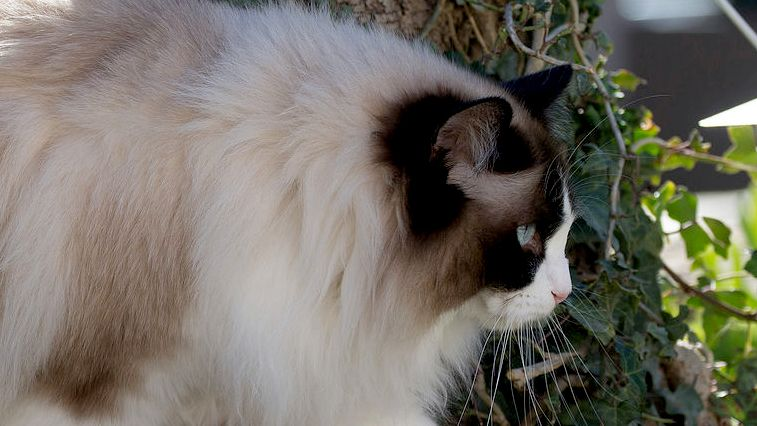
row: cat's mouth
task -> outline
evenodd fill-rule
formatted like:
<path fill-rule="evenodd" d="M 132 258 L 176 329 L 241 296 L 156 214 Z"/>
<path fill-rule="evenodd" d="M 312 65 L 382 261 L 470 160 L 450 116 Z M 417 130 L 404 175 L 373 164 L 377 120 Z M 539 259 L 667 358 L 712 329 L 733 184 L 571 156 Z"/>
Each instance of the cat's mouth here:
<path fill-rule="evenodd" d="M 558 303 L 550 292 L 548 283 L 535 282 L 527 287 L 517 290 L 505 290 L 489 288 L 483 290 L 472 300 L 468 309 L 478 321 L 483 328 L 504 331 L 543 325 L 548 321 Z"/>

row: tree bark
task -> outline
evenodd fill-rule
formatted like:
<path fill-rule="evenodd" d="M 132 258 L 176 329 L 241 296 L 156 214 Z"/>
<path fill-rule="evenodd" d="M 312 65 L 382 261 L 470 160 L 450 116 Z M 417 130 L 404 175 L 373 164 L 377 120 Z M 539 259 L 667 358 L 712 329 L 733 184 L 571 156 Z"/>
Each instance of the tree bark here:
<path fill-rule="evenodd" d="M 366 24 L 373 23 L 410 38 L 423 37 L 442 51 L 458 51 L 468 60 L 479 60 L 503 44 L 497 37 L 501 26 L 502 18 L 498 12 L 465 4 L 461 6 L 452 0 L 334 0 L 339 12 L 350 14 L 359 22 Z"/>

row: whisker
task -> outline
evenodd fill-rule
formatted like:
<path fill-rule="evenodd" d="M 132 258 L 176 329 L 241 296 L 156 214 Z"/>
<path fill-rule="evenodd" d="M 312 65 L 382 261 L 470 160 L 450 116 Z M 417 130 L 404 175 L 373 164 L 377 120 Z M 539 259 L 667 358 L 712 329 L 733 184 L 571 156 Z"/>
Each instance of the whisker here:
<path fill-rule="evenodd" d="M 512 352 L 511 354 L 512 345 L 508 346 L 508 371 L 512 369 L 512 361 L 511 363 L 512 357 Z M 510 391 L 514 407 L 516 404 L 515 398 L 515 394 L 512 384 L 510 387 Z M 517 408 L 516 407 L 515 411 L 518 424 L 521 424 L 521 421 L 519 412 Z M 525 398 L 523 401 L 523 406 L 525 406 Z"/>
<path fill-rule="evenodd" d="M 568 387 L 575 403 L 579 414 L 584 424 L 588 424 L 580 408 L 577 396 L 576 395 L 569 380 L 568 382 Z M 567 346 L 566 344 L 564 348 L 559 342 L 558 336 L 552 329 L 550 325 L 550 330 L 553 334 L 555 341 L 557 347 L 560 353 L 568 353 Z M 568 406 L 569 414 L 574 421 L 576 423 L 574 418 Z M 549 318 L 550 322 L 554 321 L 552 318 Z M 557 328 L 558 325 L 555 321 L 554 323 Z"/>
<path fill-rule="evenodd" d="M 482 346 L 481 352 L 474 371 L 474 377 L 472 382 L 464 405 L 461 411 L 461 415 L 456 426 L 460 426 L 465 415 L 465 412 L 471 399 L 473 390 L 475 385 L 475 375 L 480 367 L 484 354 L 486 346 L 490 338 L 496 329 L 496 328 L 504 313 L 504 311 L 502 311 L 497 318 L 493 326 L 487 336 Z"/>
<path fill-rule="evenodd" d="M 562 330 L 561 327 L 557 327 L 558 332 L 564 337 L 564 341 L 572 351 L 576 353 L 576 357 L 571 358 L 571 361 L 576 371 L 579 372 L 578 365 L 575 360 L 577 357 L 583 368 L 583 369 L 606 394 L 615 399 L 618 400 L 605 386 L 601 384 L 586 365 L 583 360 L 578 351 L 576 351 L 572 344 Z M 584 393 L 596 417 L 600 418 L 589 394 L 586 386 L 580 374 L 577 376 L 581 382 Z"/>
<path fill-rule="evenodd" d="M 504 364 L 504 348 L 501 350 L 499 366 L 497 375 L 496 382 L 493 386 L 492 397 L 492 401 L 495 401 L 499 383 L 501 375 L 502 367 Z M 494 403 L 492 403 L 491 407 L 490 405 L 489 417 L 487 420 L 487 426 L 492 416 Z M 493 364 L 496 365 L 496 357 Z M 502 343 L 504 345 L 504 338 Z M 508 329 L 509 331 L 509 326 Z"/>

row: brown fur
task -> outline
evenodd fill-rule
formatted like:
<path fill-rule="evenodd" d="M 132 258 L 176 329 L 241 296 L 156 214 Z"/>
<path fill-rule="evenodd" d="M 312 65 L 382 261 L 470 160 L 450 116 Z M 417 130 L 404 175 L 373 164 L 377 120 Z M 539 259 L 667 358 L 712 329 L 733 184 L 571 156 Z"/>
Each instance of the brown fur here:
<path fill-rule="evenodd" d="M 191 273 L 186 199 L 188 180 L 184 170 L 185 158 L 167 143 L 165 147 L 150 147 L 156 158 L 149 164 L 134 164 L 114 153 L 107 168 L 121 171 L 123 182 L 143 181 L 140 193 L 123 193 L 128 186 L 119 182 L 119 173 L 110 173 L 104 181 L 92 182 L 68 243 L 66 257 L 70 285 L 64 322 L 60 325 L 54 351 L 37 373 L 34 387 L 81 415 L 104 412 L 115 408 L 117 394 L 121 389 L 140 386 L 140 368 L 144 361 L 169 354 L 181 341 L 181 322 L 190 301 Z M 0 36 L 2 41 L 25 40 L 24 51 L 13 51 L 12 60 L 0 62 L 0 93 L 5 99 L 30 98 L 29 104 L 47 109 L 48 124 L 64 128 L 78 123 L 67 123 L 60 102 L 76 100 L 78 87 L 87 87 L 84 105 L 98 99 L 126 99 L 142 97 L 151 101 L 144 106 L 182 120 L 185 113 L 166 106 L 170 100 L 153 95 L 167 91 L 144 86 L 143 81 L 166 81 L 216 54 L 217 40 L 212 25 L 191 18 L 169 13 L 151 14 L 144 10 L 129 10 L 110 4 L 116 10 L 100 11 L 85 0 L 74 0 L 71 8 L 38 1 L 16 2 L 10 6 L 0 6 Z M 0 212 L 0 236 L 16 202 L 13 198 L 23 189 L 26 174 L 32 176 L 47 152 L 59 142 L 43 133 L 34 160 L 28 163 L 32 169 L 13 174 L 16 153 L 9 152 L 0 134 L 0 165 L 7 166 L 10 198 Z M 157 19 L 175 19 L 178 23 L 161 27 L 186 30 L 187 35 L 164 35 Z M 131 78 L 113 82 L 108 73 L 113 67 L 126 69 Z M 92 89 L 108 93 L 102 96 L 92 96 Z M 3 276 L 0 272 L 0 298 L 3 292 Z M 28 16 L 47 16 L 26 22 Z M 97 111 L 118 105 L 99 105 Z M 175 40 L 196 45 L 181 46 Z M 202 41 L 192 36 L 203 33 Z"/>
<path fill-rule="evenodd" d="M 183 189 L 180 163 L 175 159 L 166 165 L 167 172 L 155 176 L 164 181 L 145 182 L 144 195 L 140 197 L 111 190 L 111 185 L 95 186 L 69 244 L 72 282 L 67 306 L 75 307 L 67 312 L 65 322 L 61 325 L 57 344 L 47 363 L 37 376 L 38 384 L 79 415 L 113 409 L 117 392 L 125 386 L 139 386 L 139 366 L 141 361 L 167 354 L 181 342 L 182 315 L 190 301 L 191 272 L 186 210 Z"/>

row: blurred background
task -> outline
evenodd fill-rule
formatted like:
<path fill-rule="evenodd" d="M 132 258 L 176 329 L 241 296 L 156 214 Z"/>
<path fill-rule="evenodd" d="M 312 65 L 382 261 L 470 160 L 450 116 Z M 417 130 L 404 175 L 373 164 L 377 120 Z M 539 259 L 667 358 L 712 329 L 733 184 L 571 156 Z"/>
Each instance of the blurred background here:
<path fill-rule="evenodd" d="M 753 99 L 757 98 L 757 52 L 712 0 L 607 0 L 598 26 L 615 43 L 615 50 L 608 63 L 608 69 L 627 68 L 649 82 L 627 98 L 628 102 L 638 101 L 654 112 L 655 121 L 662 128 L 661 137 L 666 138 L 678 135 L 685 138 L 700 120 Z M 746 187 L 750 180 L 744 175 L 727 175 L 715 173 L 711 166 L 698 165 L 693 172 L 679 171 L 670 174 L 673 179 L 695 192 L 741 189 Z M 699 128 L 705 140 L 713 144 L 712 152 L 720 155 L 729 145 L 725 127 Z M 757 0 L 730 1 L 753 28 L 757 28 Z"/>
<path fill-rule="evenodd" d="M 647 84 L 641 87 L 620 104 L 638 102 L 654 111 L 654 120 L 662 129 L 660 137 L 667 138 L 678 135 L 685 139 L 691 130 L 697 127 L 706 141 L 712 143 L 712 153 L 722 154 L 730 145 L 725 127 L 698 127 L 698 121 L 757 98 L 757 51 L 724 14 L 713 0 L 607 0 L 598 26 L 614 43 L 615 49 L 608 62 L 608 69 L 627 68 L 647 80 Z M 669 173 L 667 177 L 699 194 L 698 216 L 716 216 L 732 228 L 735 242 L 745 244 L 742 219 L 745 204 L 752 204 L 746 189 L 750 180 L 744 173 L 729 175 L 716 172 L 713 165 L 698 164 L 693 171 L 680 170 Z M 680 238 L 672 238 L 666 252 L 679 271 L 685 273 L 689 268 Z M 757 0 L 731 0 L 732 4 L 752 28 L 757 28 Z M 668 221 L 670 231 L 678 228 L 679 224 Z"/>

